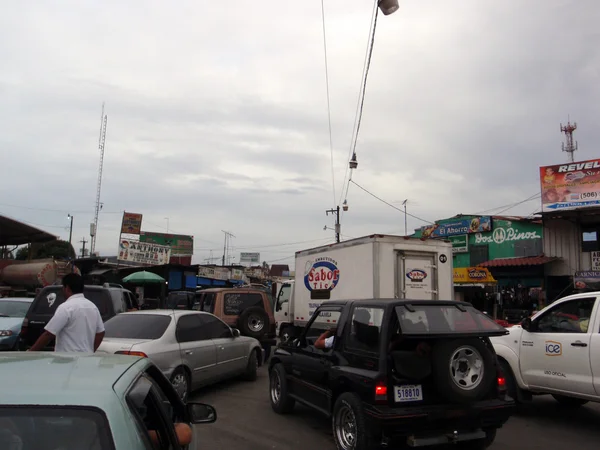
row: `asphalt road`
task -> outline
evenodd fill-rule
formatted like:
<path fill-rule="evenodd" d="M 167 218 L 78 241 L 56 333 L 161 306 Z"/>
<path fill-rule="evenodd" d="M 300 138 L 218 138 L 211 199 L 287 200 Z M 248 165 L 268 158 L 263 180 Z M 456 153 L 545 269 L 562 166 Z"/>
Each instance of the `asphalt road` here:
<path fill-rule="evenodd" d="M 330 422 L 301 405 L 297 405 L 293 413 L 287 416 L 280 416 L 273 412 L 270 406 L 268 394 L 268 376 L 266 368 L 261 367 L 257 382 L 230 381 L 206 388 L 194 394 L 194 400 L 211 404 L 217 409 L 218 419 L 216 423 L 208 425 L 198 425 L 196 431 L 200 441 L 198 449 L 225 450 L 259 450 L 276 449 L 281 450 L 311 448 L 322 450 L 335 450 L 331 434 Z M 596 450 L 600 441 L 600 404 L 588 404 L 576 411 L 569 411 L 559 406 L 550 396 L 540 396 L 530 404 L 524 406 L 498 433 L 496 441 L 489 450 L 550 450 L 568 448 L 580 450 Z"/>

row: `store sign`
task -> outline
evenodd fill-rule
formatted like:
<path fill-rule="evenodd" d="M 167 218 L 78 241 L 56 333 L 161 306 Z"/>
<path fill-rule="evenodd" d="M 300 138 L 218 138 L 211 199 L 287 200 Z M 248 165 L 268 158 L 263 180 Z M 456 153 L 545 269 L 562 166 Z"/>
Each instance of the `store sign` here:
<path fill-rule="evenodd" d="M 172 256 L 189 256 L 193 255 L 194 243 L 194 237 L 187 235 L 170 234 L 142 231 L 140 234 L 140 242 L 146 242 L 170 247 Z"/>
<path fill-rule="evenodd" d="M 477 267 L 469 267 L 467 268 L 455 268 L 453 272 L 453 279 L 454 283 L 495 283 L 497 282 L 487 268 Z"/>
<path fill-rule="evenodd" d="M 241 252 L 240 255 L 240 263 L 260 263 L 260 253 L 246 252 Z"/>
<path fill-rule="evenodd" d="M 201 277 L 219 280 L 229 280 L 231 275 L 230 269 L 221 267 L 208 267 L 200 266 L 198 269 L 198 276 Z"/>
<path fill-rule="evenodd" d="M 459 219 L 455 221 L 436 224 L 423 228 L 421 239 L 426 239 L 432 237 L 440 238 L 457 235 L 462 235 L 492 231 L 492 221 L 490 216 L 483 216 L 481 217 L 475 217 L 471 219 Z"/>
<path fill-rule="evenodd" d="M 574 275 L 574 283 L 575 289 L 587 289 L 600 290 L 600 271 L 591 270 L 593 271 L 576 271 Z"/>
<path fill-rule="evenodd" d="M 452 244 L 452 252 L 455 253 L 467 253 L 468 251 L 468 235 L 461 235 L 457 236 L 454 236 L 449 238 L 449 239 Z"/>
<path fill-rule="evenodd" d="M 595 252 L 591 252 L 591 270 L 594 271 L 600 271 L 600 251 L 593 251 Z"/>
<path fill-rule="evenodd" d="M 243 280 L 244 278 L 244 274 L 243 270 L 239 269 L 231 269 L 231 279 L 234 280 Z"/>
<path fill-rule="evenodd" d="M 152 244 L 144 243 L 137 241 L 122 239 L 121 238 L 119 247 L 118 260 L 153 265 L 159 265 L 168 264 L 170 259 L 170 249 L 169 247 Z"/>
<path fill-rule="evenodd" d="M 121 233 L 128 234 L 132 234 L 139 235 L 141 231 L 142 218 L 142 214 L 124 212 L 122 223 Z"/>
<path fill-rule="evenodd" d="M 557 210 L 568 210 L 586 207 L 600 206 L 600 159 L 595 159 L 569 164 L 540 167 L 540 179 L 542 199 L 542 212 Z"/>
<path fill-rule="evenodd" d="M 491 235 L 484 235 L 480 233 L 475 234 L 475 244 L 493 243 L 498 244 L 502 244 L 505 242 L 526 240 L 539 239 L 543 238 L 538 231 L 531 231 L 523 232 L 518 229 L 511 226 L 506 228 L 500 228 L 496 227 Z"/>

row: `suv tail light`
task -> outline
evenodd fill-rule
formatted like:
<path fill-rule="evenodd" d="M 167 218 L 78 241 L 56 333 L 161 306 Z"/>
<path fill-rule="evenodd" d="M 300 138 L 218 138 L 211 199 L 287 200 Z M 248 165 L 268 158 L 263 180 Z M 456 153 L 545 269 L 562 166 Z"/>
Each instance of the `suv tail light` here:
<path fill-rule="evenodd" d="M 381 380 L 376 383 L 375 388 L 375 401 L 387 401 L 387 393 L 388 389 L 386 380 Z"/>
<path fill-rule="evenodd" d="M 497 389 L 498 393 L 501 398 L 505 398 L 507 394 L 507 392 L 506 379 L 504 374 L 500 368 L 498 368 L 497 375 Z"/>
<path fill-rule="evenodd" d="M 114 353 L 117 354 L 119 354 L 132 356 L 136 356 L 146 358 L 148 357 L 145 353 L 141 352 L 131 351 L 118 351 Z"/>

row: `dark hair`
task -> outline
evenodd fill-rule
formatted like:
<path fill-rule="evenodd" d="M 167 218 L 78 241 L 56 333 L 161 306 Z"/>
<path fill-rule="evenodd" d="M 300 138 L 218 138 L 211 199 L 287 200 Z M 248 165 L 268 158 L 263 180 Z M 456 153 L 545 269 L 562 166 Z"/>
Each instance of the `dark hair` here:
<path fill-rule="evenodd" d="M 69 273 L 63 277 L 62 282 L 63 287 L 69 287 L 73 294 L 78 294 L 83 293 L 84 289 L 84 281 L 82 276 L 75 273 Z"/>

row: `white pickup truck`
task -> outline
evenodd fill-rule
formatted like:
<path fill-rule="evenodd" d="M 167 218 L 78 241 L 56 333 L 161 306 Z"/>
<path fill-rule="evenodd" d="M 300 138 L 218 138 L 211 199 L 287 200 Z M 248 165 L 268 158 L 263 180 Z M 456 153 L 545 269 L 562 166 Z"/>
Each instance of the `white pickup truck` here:
<path fill-rule="evenodd" d="M 518 402 L 527 401 L 537 394 L 551 394 L 560 403 L 574 407 L 583 405 L 589 401 L 600 402 L 600 292 L 590 292 L 568 296 L 555 302 L 533 316 L 524 320 L 521 324 L 508 328 L 509 335 L 491 338 L 507 381 L 508 393 Z"/>

